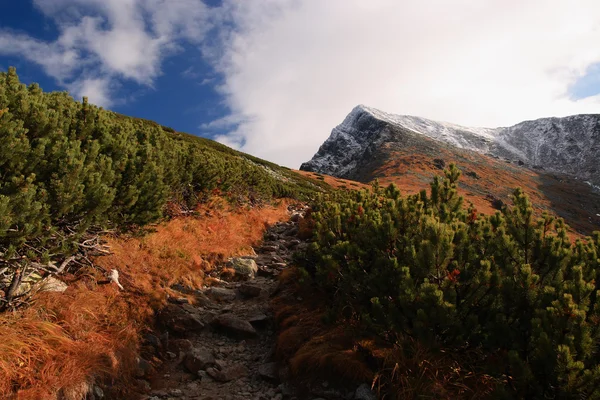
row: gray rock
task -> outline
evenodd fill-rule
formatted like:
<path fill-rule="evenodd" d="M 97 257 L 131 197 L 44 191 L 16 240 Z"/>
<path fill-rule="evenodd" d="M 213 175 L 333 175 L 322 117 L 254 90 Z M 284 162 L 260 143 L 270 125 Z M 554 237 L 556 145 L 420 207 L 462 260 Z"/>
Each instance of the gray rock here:
<path fill-rule="evenodd" d="M 222 382 L 227 382 L 245 377 L 248 375 L 248 370 L 244 365 L 240 364 L 236 364 L 225 369 L 220 371 L 214 368 L 208 368 L 206 371 L 208 375 L 217 381 Z"/>
<path fill-rule="evenodd" d="M 259 286 L 246 283 L 244 283 L 238 289 L 241 294 L 247 297 L 256 297 L 260 296 L 262 290 Z"/>
<path fill-rule="evenodd" d="M 255 276 L 258 270 L 257 262 L 253 259 L 241 258 L 234 258 L 230 260 L 229 265 L 236 271 L 236 275 L 246 279 L 254 279 Z"/>
<path fill-rule="evenodd" d="M 168 301 L 175 304 L 189 304 L 189 300 L 187 298 L 183 297 L 170 297 L 169 296 Z"/>
<path fill-rule="evenodd" d="M 253 327 L 258 328 L 266 328 L 270 321 L 270 318 L 266 315 L 261 313 L 252 316 L 248 318 L 248 321 Z"/>
<path fill-rule="evenodd" d="M 205 349 L 197 348 L 193 348 L 186 356 L 184 360 L 184 365 L 187 370 L 193 374 L 197 374 L 199 370 L 204 370 L 207 368 L 215 365 L 215 359 L 213 355 L 209 350 Z"/>
<path fill-rule="evenodd" d="M 273 362 L 269 363 L 263 364 L 258 367 L 258 373 L 260 377 L 270 382 L 274 383 L 278 383 L 280 380 L 279 373 L 279 369 L 277 363 Z"/>
<path fill-rule="evenodd" d="M 178 305 L 172 304 L 168 304 L 158 313 L 158 319 L 164 326 L 173 331 L 179 333 L 183 333 L 204 328 L 204 325 L 197 315 L 190 314 L 184 310 Z"/>
<path fill-rule="evenodd" d="M 51 276 L 51 277 L 46 278 L 41 284 L 39 291 L 42 292 L 63 292 L 68 288 L 67 284 Z"/>
<path fill-rule="evenodd" d="M 227 333 L 237 337 L 252 337 L 257 335 L 257 331 L 255 329 L 248 321 L 240 319 L 230 314 L 224 314 L 220 315 L 214 319 L 213 323 L 217 328 L 221 329 Z"/>
<path fill-rule="evenodd" d="M 207 292 L 210 297 L 220 302 L 223 302 L 232 301 L 236 298 L 236 294 L 234 290 L 224 288 L 216 287 L 211 287 Z"/>
<path fill-rule="evenodd" d="M 354 399 L 357 400 L 377 400 L 377 397 L 368 384 L 361 384 L 356 390 L 354 395 Z"/>

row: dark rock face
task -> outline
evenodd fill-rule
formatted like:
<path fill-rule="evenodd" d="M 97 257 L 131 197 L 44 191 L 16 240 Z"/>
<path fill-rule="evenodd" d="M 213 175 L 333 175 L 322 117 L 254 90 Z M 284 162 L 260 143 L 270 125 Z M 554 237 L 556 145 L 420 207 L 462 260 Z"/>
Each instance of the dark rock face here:
<path fill-rule="evenodd" d="M 388 114 L 365 106 L 357 106 L 340 125 L 333 129 L 330 137 L 326 140 L 312 159 L 301 166 L 301 170 L 327 174 L 342 178 L 361 180 L 366 165 L 373 164 L 382 148 L 401 146 L 407 148 L 416 144 L 421 148 L 428 148 L 428 139 L 445 146 L 468 150 L 508 160 L 522 165 L 535 166 L 545 170 L 567 174 L 588 182 L 600 190 L 600 167 L 597 161 L 600 157 L 600 115 L 578 115 L 561 118 L 545 118 L 524 122 L 508 128 L 471 128 L 433 121 L 418 117 Z"/>

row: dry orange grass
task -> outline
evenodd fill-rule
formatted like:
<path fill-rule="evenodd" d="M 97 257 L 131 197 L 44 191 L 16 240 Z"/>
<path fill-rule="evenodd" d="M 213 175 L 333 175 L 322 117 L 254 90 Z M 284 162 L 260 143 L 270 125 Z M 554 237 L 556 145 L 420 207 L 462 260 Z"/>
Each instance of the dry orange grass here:
<path fill-rule="evenodd" d="M 41 293 L 32 307 L 17 313 L 0 315 L 0 399 L 82 399 L 95 379 L 113 380 L 118 398 L 135 398 L 127 390 L 139 348 L 139 334 L 151 324 L 152 311 L 164 304 L 172 284 L 179 283 L 196 289 L 204 283 L 204 274 L 213 267 L 214 260 L 250 252 L 252 245 L 260 241 L 267 225 L 287 218 L 287 202 L 282 202 L 276 207 L 269 207 L 235 210 L 218 201 L 199 210 L 201 217 L 187 217 L 177 218 L 154 227 L 154 231 L 142 237 L 115 237 L 107 238 L 113 254 L 95 260 L 96 264 L 107 270 L 118 269 L 125 291 L 119 291 L 113 284 L 97 286 L 96 281 L 103 279 L 97 270 L 81 271 L 79 275 L 70 277 L 73 282 L 65 293 Z"/>
<path fill-rule="evenodd" d="M 178 283 L 196 290 L 204 284 L 205 273 L 211 270 L 215 261 L 251 252 L 253 245 L 260 241 L 267 226 L 281 220 L 287 219 L 287 203 L 283 202 L 277 207 L 252 208 L 245 210 L 231 210 L 227 205 L 214 205 L 200 209 L 198 213 L 209 216 L 196 218 L 188 217 L 177 218 L 156 227 L 155 231 L 140 238 L 108 238 L 108 244 L 114 254 L 97 259 L 98 265 L 108 270 L 117 269 L 122 277 L 121 282 L 125 287 L 143 294 L 152 299 L 152 304 L 155 308 L 160 305 L 169 291 L 168 286 Z"/>
<path fill-rule="evenodd" d="M 332 187 L 338 189 L 353 189 L 358 190 L 366 188 L 370 188 L 370 186 L 366 184 L 360 182 L 344 179 L 338 178 L 328 175 L 305 171 L 298 170 L 294 170 L 294 172 L 309 178 L 322 181 L 326 183 Z"/>
<path fill-rule="evenodd" d="M 94 376 L 115 377 L 123 374 L 125 378 L 134 363 L 138 342 L 136 320 L 127 317 L 142 310 L 131 309 L 114 287 L 106 286 L 94 290 L 82 283 L 71 286 L 65 293 L 48 293 L 40 294 L 35 305 L 21 313 L 1 315 L 0 324 L 0 398 L 33 399 L 54 399 L 59 396 L 65 399 L 81 399 L 81 391 L 86 392 Z"/>
<path fill-rule="evenodd" d="M 276 321 L 279 331 L 276 344 L 276 352 L 278 359 L 289 366 L 291 375 L 297 379 L 303 380 L 326 379 L 330 381 L 346 383 L 349 381 L 359 383 L 373 380 L 374 373 L 367 365 L 361 354 L 356 348 L 353 332 L 342 325 L 328 325 L 323 322 L 325 302 L 315 293 L 303 293 L 301 286 L 296 286 L 299 276 L 293 269 L 289 269 L 279 277 L 285 288 L 272 302 Z M 298 302 L 298 294 L 307 300 Z"/>

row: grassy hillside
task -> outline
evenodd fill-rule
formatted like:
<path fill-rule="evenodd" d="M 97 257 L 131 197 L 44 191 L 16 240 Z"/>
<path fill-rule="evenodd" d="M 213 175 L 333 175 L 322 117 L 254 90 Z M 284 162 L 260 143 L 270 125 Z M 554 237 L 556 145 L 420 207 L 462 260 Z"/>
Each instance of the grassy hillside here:
<path fill-rule="evenodd" d="M 111 229 L 126 230 L 160 220 L 167 210 L 190 211 L 216 193 L 236 203 L 260 204 L 279 198 L 306 198 L 319 189 L 319 182 L 313 183 L 287 169 L 236 151 L 213 141 L 177 132 L 150 121 L 123 116 L 89 104 L 86 99 L 77 103 L 66 93 L 44 93 L 37 84 L 25 85 L 20 82 L 15 70 L 11 70 L 0 74 L 0 231 L 0 288 L 3 292 L 0 309 L 19 305 L 21 281 L 43 270 L 55 273 L 66 257 L 90 245 L 90 233 Z"/>
<path fill-rule="evenodd" d="M 287 205 L 294 199 L 308 199 L 329 188 L 328 184 L 312 180 L 280 166 L 234 150 L 213 141 L 174 131 L 151 121 L 121 115 L 72 98 L 65 92 L 44 93 L 37 84 L 22 85 L 14 69 L 0 73 L 0 309 L 6 312 L 0 313 L 0 397 L 26 399 L 81 399 L 90 391 L 94 381 L 108 381 L 112 398 L 128 398 L 135 385 L 135 372 L 143 333 L 154 325 L 154 312 L 165 304 L 173 285 L 183 285 L 193 291 L 211 283 L 208 273 L 222 260 L 248 252 L 260 240 L 267 224 L 288 218 Z M 56 276 L 69 285 L 65 292 L 41 292 L 41 282 Z M 124 290 L 108 282 L 109 271 L 118 269 Z"/>

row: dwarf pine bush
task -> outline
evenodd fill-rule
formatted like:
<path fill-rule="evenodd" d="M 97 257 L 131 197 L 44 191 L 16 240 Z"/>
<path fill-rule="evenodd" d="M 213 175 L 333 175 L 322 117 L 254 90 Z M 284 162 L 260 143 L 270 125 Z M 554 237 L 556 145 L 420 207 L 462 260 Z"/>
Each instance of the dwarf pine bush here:
<path fill-rule="evenodd" d="M 485 373 L 495 376 L 507 384 L 496 387 L 494 394 L 502 398 L 600 398 L 600 285 L 597 275 L 600 270 L 600 232 L 571 244 L 564 222 L 545 213 L 541 219 L 535 217 L 529 200 L 520 188 L 513 193 L 513 205 L 491 216 L 478 215 L 474 208 L 465 208 L 455 189 L 461 172 L 452 164 L 443 177 L 434 179 L 429 192 L 404 197 L 393 184 L 384 189 L 375 184 L 372 191 L 346 192 L 322 198 L 313 206 L 314 238 L 302 262 L 311 283 L 320 288 L 331 300 L 333 314 L 341 318 L 351 318 L 365 328 L 387 338 L 394 337 L 400 347 L 404 338 L 416 339 L 430 348 L 445 351 L 477 350 Z"/>

